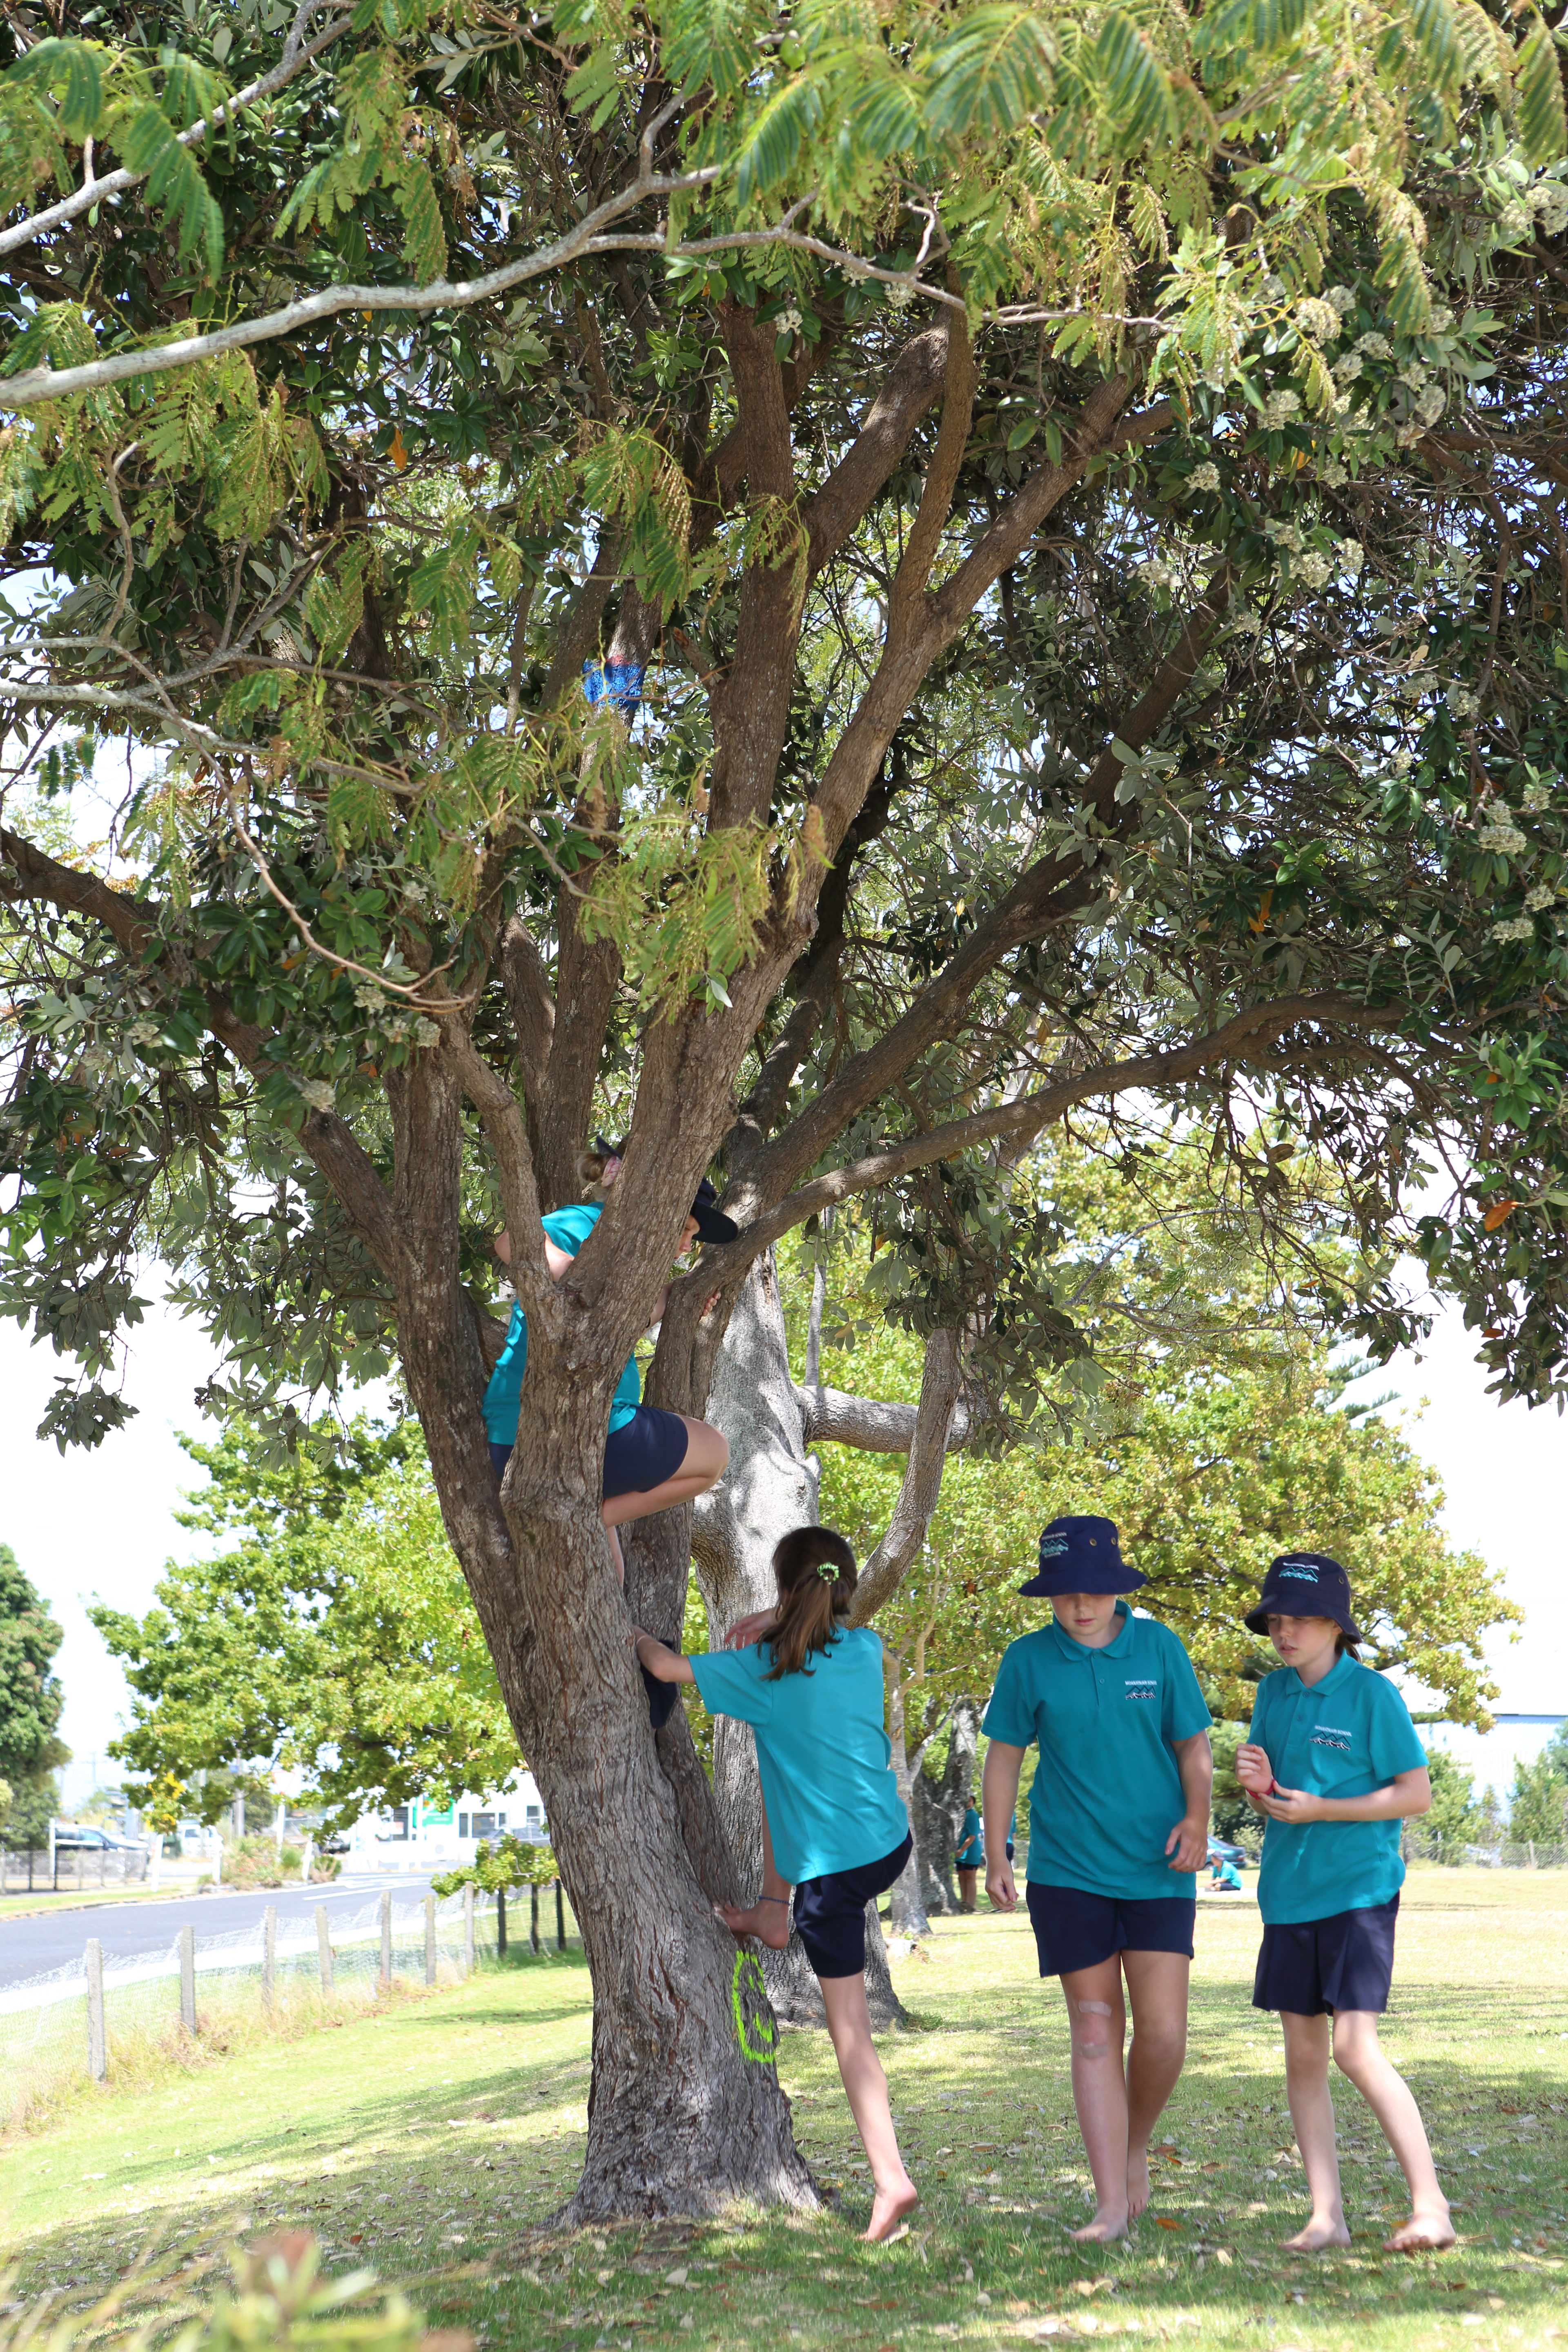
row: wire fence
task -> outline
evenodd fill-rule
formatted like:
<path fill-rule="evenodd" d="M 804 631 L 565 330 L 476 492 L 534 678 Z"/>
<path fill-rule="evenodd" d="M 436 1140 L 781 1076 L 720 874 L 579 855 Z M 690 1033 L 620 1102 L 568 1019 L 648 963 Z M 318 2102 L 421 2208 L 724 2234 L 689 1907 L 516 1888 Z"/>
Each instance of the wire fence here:
<path fill-rule="evenodd" d="M 55 1969 L 0 1989 L 0 2122 L 18 2125 L 93 2080 L 134 2079 L 157 2063 L 202 2041 L 229 2048 L 251 2034 L 306 2021 L 311 2015 L 371 2005 L 398 1984 L 434 1988 L 459 1981 L 510 1946 L 564 1949 L 579 1937 L 576 1922 L 558 1886 L 513 1893 L 510 1901 L 468 1887 L 448 1897 L 397 1904 L 389 1890 L 350 1915 L 279 1916 L 273 1906 L 247 1927 L 201 1937 L 186 1925 L 171 1945 L 153 1953 L 105 1954 L 98 1938 L 88 1939 L 82 1956 Z"/>
<path fill-rule="evenodd" d="M 1449 1866 L 1479 1866 L 1510 1869 L 1568 1868 L 1568 1843 L 1524 1840 L 1497 1840 L 1487 1843 L 1451 1837 L 1415 1827 L 1405 1830 L 1401 1847 L 1405 1861 L 1427 1861 Z"/>
<path fill-rule="evenodd" d="M 71 1892 L 147 1882 L 150 1869 L 150 1853 L 145 1846 L 76 1847 L 58 1843 L 52 1856 L 47 1848 L 11 1850 L 0 1848 L 0 1893 L 68 1891 Z"/>

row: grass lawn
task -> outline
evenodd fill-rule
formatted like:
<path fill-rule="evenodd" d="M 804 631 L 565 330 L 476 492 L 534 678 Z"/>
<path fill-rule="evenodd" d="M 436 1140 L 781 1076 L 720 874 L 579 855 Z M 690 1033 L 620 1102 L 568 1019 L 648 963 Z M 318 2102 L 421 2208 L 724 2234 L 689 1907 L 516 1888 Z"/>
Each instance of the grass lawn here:
<path fill-rule="evenodd" d="M 1336 2352 L 1567 2343 L 1568 1874 L 1416 1870 L 1406 1888 L 1387 2045 L 1420 2096 L 1462 2235 L 1453 2253 L 1411 2261 L 1379 2252 L 1403 2194 L 1377 2130 L 1348 2085 L 1338 2095 L 1353 2245 L 1345 2254 L 1294 2259 L 1279 2244 L 1305 2212 L 1274 2027 L 1248 2007 L 1258 1916 L 1251 1901 L 1201 1905 L 1189 2063 L 1170 2110 L 1153 2205 L 1127 2247 L 1079 2251 L 1065 2236 L 1090 2202 L 1072 2116 L 1059 1995 L 1038 1982 L 1026 1921 L 989 1916 L 939 1923 L 931 1947 L 896 1970 L 906 2002 L 940 2024 L 883 2043 L 900 2130 L 925 2200 L 908 2236 L 886 2249 L 856 2242 L 868 2203 L 865 2172 L 824 2034 L 786 2034 L 780 2062 L 802 2143 L 823 2181 L 841 2186 L 844 2211 L 553 2234 L 547 2219 L 574 2179 L 584 2143 L 589 2045 L 588 1979 L 580 1959 L 545 1955 L 335 2029 L 257 2047 L 184 2075 L 89 2097 L 41 2132 L 0 2145 L 0 2244 L 22 2258 L 18 2295 L 55 2284 L 74 2303 L 120 2273 L 151 2233 L 199 2240 L 290 2224 L 318 2232 L 331 2270 L 368 2264 L 408 2287 L 435 2325 L 471 2327 L 485 2347 L 717 2345 L 917 2347 L 1089 2337 Z"/>

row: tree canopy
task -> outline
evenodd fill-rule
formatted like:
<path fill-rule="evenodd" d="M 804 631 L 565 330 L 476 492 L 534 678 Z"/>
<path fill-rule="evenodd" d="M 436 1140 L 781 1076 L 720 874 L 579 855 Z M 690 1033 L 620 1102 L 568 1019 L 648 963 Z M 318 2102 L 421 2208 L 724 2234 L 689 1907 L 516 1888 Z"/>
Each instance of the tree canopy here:
<path fill-rule="evenodd" d="M 51 1665 L 64 1635 L 8 1546 L 0 1543 L 0 1780 L 5 1783 L 7 1801 L 0 1809 L 0 1831 L 15 1846 L 43 1843 L 54 1799 L 54 1773 L 71 1753 L 57 1735 L 64 1703 L 64 1688 Z"/>

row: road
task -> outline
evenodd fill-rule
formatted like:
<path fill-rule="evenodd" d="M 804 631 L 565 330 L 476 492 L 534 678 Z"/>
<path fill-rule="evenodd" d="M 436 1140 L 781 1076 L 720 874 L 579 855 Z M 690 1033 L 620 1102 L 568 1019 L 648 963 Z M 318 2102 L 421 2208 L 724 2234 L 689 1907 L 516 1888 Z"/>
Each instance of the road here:
<path fill-rule="evenodd" d="M 106 1904 L 29 1916 L 9 1916 L 0 1909 L 0 1987 L 14 1984 L 79 1958 L 89 1937 L 99 1937 L 106 1957 L 153 1954 L 168 1949 L 187 1920 L 195 1926 L 198 1937 L 259 1924 L 267 1905 L 275 1905 L 280 1918 L 310 1918 L 318 1903 L 326 1906 L 330 1916 L 355 1913 L 388 1887 L 399 1907 L 423 1898 L 429 1887 L 429 1874 L 347 1873 L 337 1881 L 310 1887 L 176 1895 L 166 1901 Z"/>

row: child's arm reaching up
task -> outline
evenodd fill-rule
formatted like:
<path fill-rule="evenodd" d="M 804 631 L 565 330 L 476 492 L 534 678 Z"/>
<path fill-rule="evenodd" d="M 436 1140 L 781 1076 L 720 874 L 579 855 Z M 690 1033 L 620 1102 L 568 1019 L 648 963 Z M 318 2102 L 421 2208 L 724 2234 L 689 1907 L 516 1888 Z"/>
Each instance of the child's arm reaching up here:
<path fill-rule="evenodd" d="M 658 1681 L 677 1684 L 695 1682 L 695 1676 L 689 1660 L 639 1628 L 633 1631 L 632 1643 L 638 1663 Z"/>

